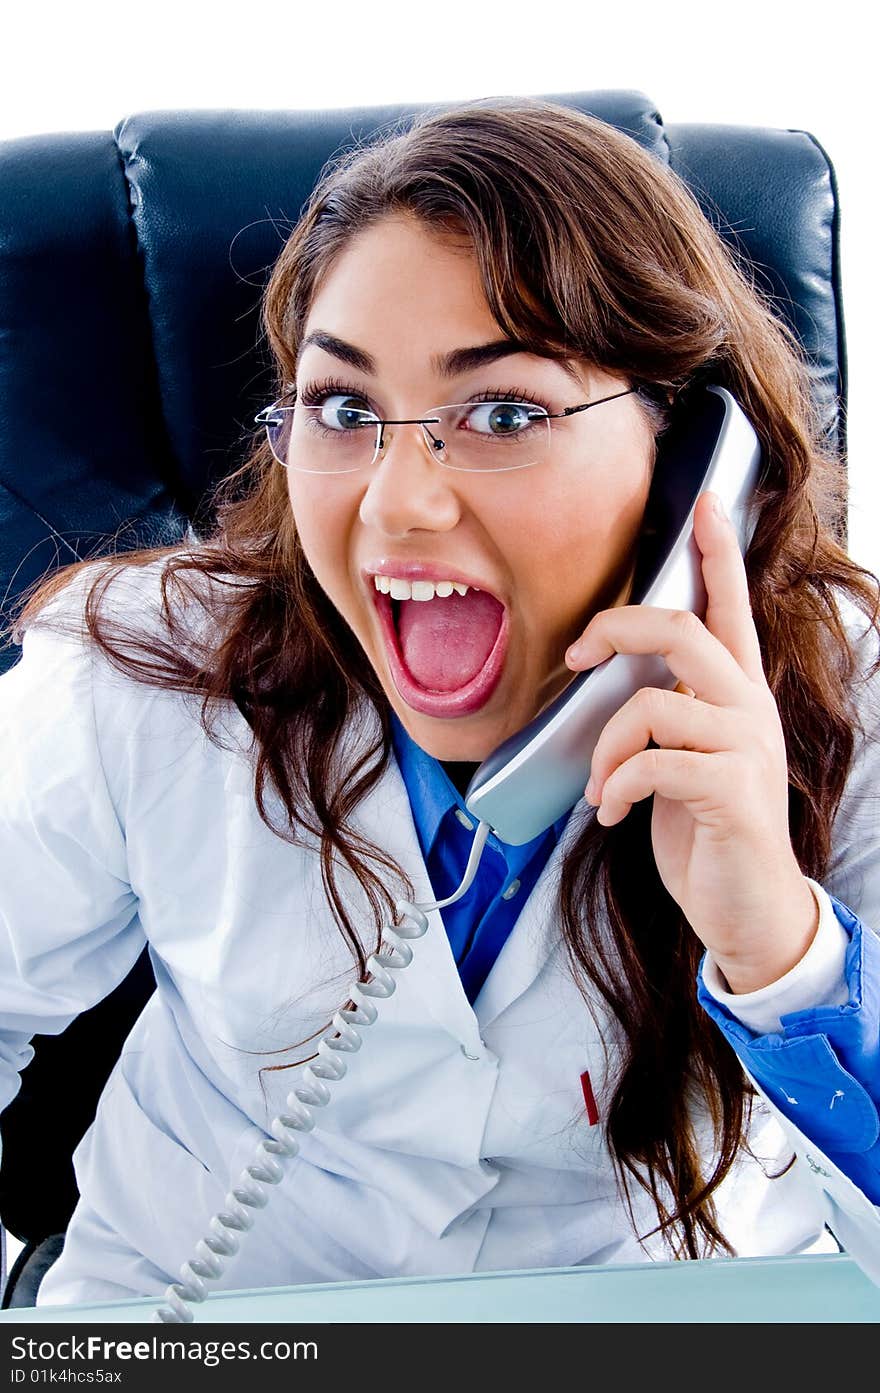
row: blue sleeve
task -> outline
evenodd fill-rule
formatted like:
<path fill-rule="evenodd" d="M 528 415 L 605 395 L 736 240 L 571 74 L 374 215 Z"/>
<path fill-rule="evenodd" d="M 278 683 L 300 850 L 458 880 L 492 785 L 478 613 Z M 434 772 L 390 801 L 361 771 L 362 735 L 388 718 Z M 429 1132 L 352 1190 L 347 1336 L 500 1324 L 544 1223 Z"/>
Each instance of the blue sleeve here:
<path fill-rule="evenodd" d="M 698 1001 L 720 1029 L 747 1070 L 800 1131 L 815 1142 L 874 1204 L 880 1203 L 880 940 L 843 904 L 830 895 L 835 914 L 851 938 L 844 961 L 849 1000 L 840 1006 L 819 1006 L 781 1016 L 782 1032 L 757 1035 L 711 996 L 703 983 L 702 962 L 698 976 Z"/>

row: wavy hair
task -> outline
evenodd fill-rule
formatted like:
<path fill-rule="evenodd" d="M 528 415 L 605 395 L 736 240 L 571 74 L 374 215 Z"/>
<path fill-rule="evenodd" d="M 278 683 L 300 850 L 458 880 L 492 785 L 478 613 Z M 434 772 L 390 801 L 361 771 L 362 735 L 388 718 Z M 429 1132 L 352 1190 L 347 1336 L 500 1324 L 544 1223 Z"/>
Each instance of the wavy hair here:
<path fill-rule="evenodd" d="M 675 174 L 614 127 L 570 108 L 537 99 L 501 98 L 430 111 L 339 154 L 324 169 L 276 263 L 264 293 L 261 321 L 273 354 L 279 398 L 295 380 L 298 347 L 315 291 L 356 233 L 392 213 L 409 212 L 435 233 L 470 243 L 490 310 L 504 334 L 629 377 L 658 438 L 668 420 L 667 399 L 702 381 L 728 386 L 756 427 L 764 456 L 758 524 L 746 558 L 749 592 L 766 674 L 786 731 L 791 838 L 802 872 L 820 880 L 829 860 L 832 823 L 849 774 L 858 715 L 851 696 L 857 662 L 837 602 L 843 593 L 878 626 L 878 579 L 846 556 L 840 530 L 846 502 L 845 462 L 828 442 L 811 395 L 809 366 L 796 338 Z M 159 546 L 91 560 L 53 574 L 28 599 L 14 628 L 15 641 L 83 565 L 90 568 L 85 617 L 89 635 L 114 666 L 139 681 L 201 696 L 201 725 L 213 740 L 212 717 L 234 702 L 255 736 L 255 804 L 268 827 L 296 845 L 303 830 L 320 839 L 322 884 L 361 977 L 394 903 L 386 879 L 395 874 L 411 899 L 412 882 L 386 853 L 354 832 L 348 819 L 391 761 L 390 708 L 374 669 L 306 564 L 283 474 L 262 437 L 216 490 L 216 523 L 197 546 Z M 650 798 L 609 829 L 589 819 L 565 856 L 558 909 L 570 969 L 588 1007 L 597 992 L 619 1028 L 621 1042 L 604 1136 L 632 1219 L 634 1182 L 654 1200 L 658 1231 L 677 1257 L 733 1251 L 719 1224 L 713 1194 L 747 1143 L 753 1093 L 734 1055 L 696 1000 L 695 978 L 703 947 L 659 878 L 652 851 Z M 160 560 L 165 638 L 108 622 L 101 603 L 116 574 Z M 337 858 L 355 872 L 375 917 L 376 943 L 362 944 L 337 891 Z M 343 736 L 365 701 L 380 717 L 377 740 L 351 765 Z M 169 595 L 204 606 L 210 641 L 195 655 Z M 711 1121 L 715 1151 L 701 1154 L 692 1108 L 696 1097 Z M 264 801 L 268 781 L 276 788 L 288 821 L 273 826 Z M 589 932 L 605 916 L 607 936 Z"/>

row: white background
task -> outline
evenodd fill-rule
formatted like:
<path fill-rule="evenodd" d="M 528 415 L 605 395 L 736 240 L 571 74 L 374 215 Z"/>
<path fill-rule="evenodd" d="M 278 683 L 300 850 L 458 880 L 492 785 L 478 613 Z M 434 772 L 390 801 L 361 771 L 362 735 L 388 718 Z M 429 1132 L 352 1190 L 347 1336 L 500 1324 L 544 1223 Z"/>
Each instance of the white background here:
<path fill-rule="evenodd" d="M 300 109 L 465 99 L 505 94 L 543 95 L 614 88 L 640 90 L 654 100 L 665 122 L 709 122 L 809 130 L 822 144 L 837 170 L 842 214 L 843 291 L 849 353 L 850 555 L 880 573 L 880 498 L 873 412 L 878 396 L 874 347 L 877 330 L 877 135 L 870 92 L 875 82 L 875 45 L 868 29 L 871 7 L 849 1 L 820 7 L 752 0 L 730 4 L 650 3 L 598 6 L 550 0 L 541 3 L 400 5 L 378 0 L 306 6 L 257 0 L 231 7 L 160 0 L 136 7 L 83 0 L 75 6 L 17 5 L 4 13 L 0 51 L 0 140 L 43 132 L 111 129 L 123 116 L 142 110 L 207 108 Z"/>

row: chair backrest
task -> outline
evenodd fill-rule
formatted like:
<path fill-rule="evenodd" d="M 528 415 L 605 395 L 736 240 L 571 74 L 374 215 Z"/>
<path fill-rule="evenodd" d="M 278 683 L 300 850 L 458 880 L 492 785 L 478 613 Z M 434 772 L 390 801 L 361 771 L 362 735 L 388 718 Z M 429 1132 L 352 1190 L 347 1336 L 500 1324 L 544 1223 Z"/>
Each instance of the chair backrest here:
<path fill-rule="evenodd" d="M 267 276 L 325 162 L 338 149 L 413 116 L 420 105 L 325 111 L 161 111 L 130 115 L 111 132 L 44 135 L 0 143 L 0 624 L 8 624 L 11 604 L 25 587 L 58 566 L 112 549 L 177 542 L 191 525 L 201 531 L 205 493 L 248 451 L 253 413 L 269 399 L 271 367 L 259 340 L 258 310 Z M 548 95 L 548 99 L 591 113 L 622 129 L 685 178 L 713 225 L 751 259 L 757 284 L 770 293 L 809 354 L 815 396 L 829 437 L 844 445 L 846 363 L 839 275 L 838 200 L 832 163 L 814 136 L 802 131 L 696 124 L 665 126 L 651 99 L 634 90 Z M 3 1115 L 0 1215 L 17 1237 L 37 1240 L 65 1226 L 76 1196 L 70 1153 L 94 1115 L 96 1101 L 127 1032 L 155 985 L 146 953 L 122 986 L 55 1040 L 39 1036 L 19 1095 Z M 17 661 L 19 650 L 9 643 L 0 654 L 0 671 Z"/>

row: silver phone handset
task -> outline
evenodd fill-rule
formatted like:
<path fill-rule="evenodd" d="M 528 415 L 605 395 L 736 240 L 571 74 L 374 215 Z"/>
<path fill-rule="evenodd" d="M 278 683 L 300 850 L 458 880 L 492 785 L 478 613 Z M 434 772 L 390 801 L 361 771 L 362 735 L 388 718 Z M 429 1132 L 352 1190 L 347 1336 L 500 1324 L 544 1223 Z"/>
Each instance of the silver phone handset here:
<path fill-rule="evenodd" d="M 706 602 L 700 554 L 692 529 L 695 506 L 700 493 L 709 489 L 720 496 L 745 554 L 757 521 L 751 504 L 762 455 L 755 430 L 731 394 L 721 386 L 708 386 L 691 399 L 661 438 L 646 513 L 653 525 L 642 543 L 630 603 L 690 610 L 704 617 Z M 525 727 L 498 747 L 476 771 L 464 796 L 467 809 L 505 843 L 518 846 L 533 839 L 579 801 L 588 780 L 593 750 L 608 720 L 641 687 L 673 688 L 677 680 L 661 656 L 616 654 L 589 671 L 577 675 L 559 696 Z"/>

